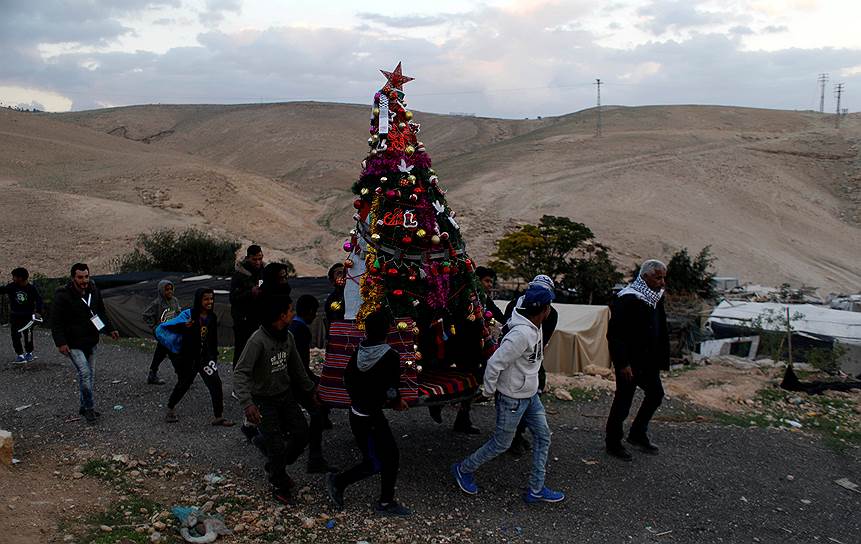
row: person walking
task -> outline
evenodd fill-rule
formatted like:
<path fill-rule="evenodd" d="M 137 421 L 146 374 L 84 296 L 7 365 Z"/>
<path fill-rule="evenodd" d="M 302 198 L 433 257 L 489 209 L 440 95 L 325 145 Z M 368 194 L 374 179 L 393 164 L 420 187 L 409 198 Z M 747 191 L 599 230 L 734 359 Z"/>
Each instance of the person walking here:
<path fill-rule="evenodd" d="M 611 313 L 607 336 L 611 358 L 616 374 L 616 389 L 606 426 L 606 450 L 609 455 L 627 461 L 633 458 L 622 443 L 624 422 L 629 413 L 637 387 L 642 388 L 645 394 L 639 410 L 629 430 L 626 441 L 645 453 L 658 454 L 659 448 L 648 438 L 648 424 L 661 403 L 664 396 L 659 370 L 669 370 L 669 337 L 665 309 L 663 304 L 667 267 L 659 260 L 647 260 L 643 264 L 635 281 L 618 293 L 611 303 Z"/>
<path fill-rule="evenodd" d="M 169 280 L 160 280 L 157 285 L 157 296 L 144 311 L 142 317 L 144 321 L 150 328 L 155 336 L 155 330 L 158 325 L 178 316 L 181 310 L 181 306 L 178 300 L 174 295 L 174 283 Z M 157 342 L 147 379 L 147 384 L 160 385 L 166 383 L 158 377 L 159 366 L 169 354 L 169 349 Z"/>
<path fill-rule="evenodd" d="M 119 333 L 112 325 L 107 315 L 100 292 L 91 280 L 88 266 L 83 263 L 75 263 L 70 269 L 70 283 L 56 290 L 51 308 L 52 337 L 59 352 L 71 360 L 77 371 L 79 386 L 79 414 L 83 416 L 87 423 L 95 423 L 100 415 L 95 409 L 94 389 L 96 352 L 100 333 L 108 333 L 115 340 L 119 338 Z"/>
<path fill-rule="evenodd" d="M 250 337 L 234 369 L 234 382 L 235 390 L 248 421 L 257 427 L 261 437 L 260 446 L 267 459 L 265 466 L 274 499 L 283 503 L 289 503 L 291 490 L 295 487 L 295 483 L 286 472 L 286 467 L 294 463 L 304 450 L 308 440 L 308 426 L 297 399 L 297 395 L 304 395 L 316 400 L 316 386 L 304 369 L 293 338 L 287 329 L 294 316 L 291 299 L 287 296 L 279 296 L 268 301 L 263 323 Z"/>
<path fill-rule="evenodd" d="M 395 501 L 395 489 L 399 466 L 399 451 L 383 409 L 389 407 L 399 411 L 408 410 L 407 402 L 400 396 L 399 389 L 401 371 L 399 354 L 385 342 L 394 320 L 385 310 L 379 310 L 366 317 L 364 322 L 366 338 L 361 342 L 349 361 L 344 374 L 344 383 L 351 399 L 349 416 L 350 426 L 362 456 L 362 462 L 341 473 L 330 473 L 326 479 L 326 488 L 330 498 L 338 509 L 344 509 L 344 490 L 351 485 L 380 472 L 381 492 L 373 510 L 379 515 L 404 517 L 413 514 L 410 510 Z"/>
<path fill-rule="evenodd" d="M 171 358 L 177 377 L 177 382 L 169 397 L 165 419 L 169 423 L 176 423 L 178 419 L 175 408 L 190 388 L 197 375 L 200 375 L 210 394 L 214 418 L 210 421 L 213 426 L 233 427 L 234 423 L 223 416 L 223 397 L 222 382 L 218 373 L 218 342 L 217 337 L 218 321 L 214 309 L 214 291 L 210 288 L 198 288 L 195 293 L 189 321 L 179 322 L 175 319 L 159 325 L 182 335 L 180 351 Z"/>
<path fill-rule="evenodd" d="M 550 431 L 547 423 L 545 410 L 538 394 L 538 372 L 543 359 L 543 345 L 540 326 L 549 314 L 554 294 L 546 288 L 531 285 L 525 294 L 522 306 L 514 310 L 508 324 L 510 330 L 503 338 L 498 348 L 488 361 L 483 384 L 483 394 L 488 397 L 496 396 L 496 427 L 492 436 L 485 444 L 465 459 L 451 466 L 451 471 L 459 488 L 467 494 L 476 494 L 479 490 L 474 473 L 483 465 L 507 450 L 511 444 L 520 420 L 524 418 L 534 438 L 532 469 L 527 489 L 523 495 L 524 501 L 530 504 L 540 502 L 559 502 L 565 499 L 564 493 L 550 489 L 545 484 L 545 472 L 550 443 Z"/>
<path fill-rule="evenodd" d="M 261 275 L 264 266 L 263 262 L 264 256 L 260 245 L 250 245 L 247 249 L 245 259 L 236 265 L 236 270 L 231 279 L 229 300 L 231 307 L 231 316 L 233 320 L 234 342 L 233 364 L 235 365 L 249 337 L 259 326 L 256 301 L 260 293 Z"/>
<path fill-rule="evenodd" d="M 12 282 L 0 288 L 0 294 L 5 294 L 9 297 L 10 313 L 10 319 L 9 324 L 13 347 L 16 357 L 13 362 L 17 364 L 21 364 L 32 361 L 35 357 L 34 353 L 33 326 L 35 319 L 41 319 L 43 308 L 43 301 L 37 288 L 29 282 L 29 271 L 21 266 L 11 271 Z"/>

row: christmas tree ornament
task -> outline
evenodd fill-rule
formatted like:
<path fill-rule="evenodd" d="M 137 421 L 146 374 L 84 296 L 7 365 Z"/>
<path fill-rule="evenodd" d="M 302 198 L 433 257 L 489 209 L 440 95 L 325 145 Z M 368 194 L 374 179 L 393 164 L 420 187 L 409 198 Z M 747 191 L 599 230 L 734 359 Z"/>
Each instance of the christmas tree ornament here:
<path fill-rule="evenodd" d="M 380 139 L 378 134 L 373 134 L 370 139 L 373 144 L 374 144 L 378 143 Z"/>
<path fill-rule="evenodd" d="M 410 274 L 412 275 L 408 276 L 408 280 L 411 282 L 413 282 L 417 281 L 417 276 L 414 274 Z"/>
<path fill-rule="evenodd" d="M 447 232 L 441 232 L 440 234 L 440 238 L 444 241 L 448 240 L 449 238 L 449 233 Z"/>
<path fill-rule="evenodd" d="M 394 289 L 392 292 L 393 295 L 398 297 L 403 296 L 404 293 L 403 290 L 399 289 Z"/>
<path fill-rule="evenodd" d="M 383 191 L 384 191 L 383 188 L 378 186 L 378 187 L 375 188 L 375 194 L 378 195 L 382 195 Z"/>
<path fill-rule="evenodd" d="M 398 125 L 398 128 L 402 131 L 406 128 L 406 124 L 402 122 L 401 121 Z"/>
<path fill-rule="evenodd" d="M 420 228 L 416 231 L 416 236 L 420 238 L 424 238 L 425 237 L 427 233 L 424 229 Z"/>
<path fill-rule="evenodd" d="M 386 183 L 388 180 L 388 178 L 384 176 L 382 178 L 381 176 L 379 181 L 382 183 Z"/>
<path fill-rule="evenodd" d="M 335 312 L 336 312 L 340 311 L 343 307 L 343 305 L 341 301 L 333 301 L 330 305 L 330 309 Z"/>
<path fill-rule="evenodd" d="M 417 373 L 421 373 L 423 369 L 424 368 L 420 365 L 417 365 L 416 368 Z"/>
<path fill-rule="evenodd" d="M 409 235 L 407 235 L 402 238 L 402 243 L 405 245 L 409 245 L 411 244 L 413 240 L 412 239 Z"/>
<path fill-rule="evenodd" d="M 360 190 L 360 194 L 364 196 L 368 195 L 370 191 L 369 190 L 369 189 L 365 187 Z"/>
<path fill-rule="evenodd" d="M 380 115 L 380 108 L 376 107 L 375 106 L 372 110 L 372 112 L 375 117 Z"/>
<path fill-rule="evenodd" d="M 343 245 L 343 249 L 344 251 L 349 253 L 353 251 L 353 244 L 349 241 L 345 241 Z"/>
<path fill-rule="evenodd" d="M 409 145 L 404 148 L 404 152 L 409 156 L 413 155 L 415 151 L 415 150 L 414 146 L 410 145 Z"/>
<path fill-rule="evenodd" d="M 399 275 L 397 268 L 390 268 L 387 270 L 387 274 L 391 277 L 394 277 Z"/>
<path fill-rule="evenodd" d="M 404 116 L 407 120 L 411 120 L 413 117 L 413 113 L 410 111 L 406 111 L 404 112 Z"/>
<path fill-rule="evenodd" d="M 378 233 L 374 233 L 371 235 L 371 239 L 375 242 L 378 242 L 380 239 L 381 238 L 379 234 Z"/>
<path fill-rule="evenodd" d="M 407 180 L 412 184 L 414 184 L 415 183 L 417 179 L 415 175 L 409 174 L 411 175 L 407 176 Z"/>
<path fill-rule="evenodd" d="M 397 323 L 397 329 L 400 331 L 405 331 L 409 328 L 409 324 L 405 321 L 401 321 Z"/>
<path fill-rule="evenodd" d="M 489 310 L 484 313 L 486 319 L 492 319 L 493 317 L 493 313 Z"/>
<path fill-rule="evenodd" d="M 417 299 L 413 299 L 411 302 L 411 303 L 414 307 L 418 307 L 420 303 Z"/>
<path fill-rule="evenodd" d="M 435 245 L 438 245 L 441 241 L 441 240 L 440 236 L 437 235 L 433 235 L 431 238 L 431 243 Z"/>
<path fill-rule="evenodd" d="M 362 206 L 362 200 L 360 199 L 356 199 L 354 202 L 354 206 L 356 209 L 360 209 Z"/>
<path fill-rule="evenodd" d="M 418 360 L 422 360 L 423 357 L 421 352 L 417 351 L 416 351 L 414 355 L 415 359 Z"/>
<path fill-rule="evenodd" d="M 409 199 L 409 201 L 413 203 L 417 203 L 418 201 L 419 196 L 416 194 L 410 194 Z"/>

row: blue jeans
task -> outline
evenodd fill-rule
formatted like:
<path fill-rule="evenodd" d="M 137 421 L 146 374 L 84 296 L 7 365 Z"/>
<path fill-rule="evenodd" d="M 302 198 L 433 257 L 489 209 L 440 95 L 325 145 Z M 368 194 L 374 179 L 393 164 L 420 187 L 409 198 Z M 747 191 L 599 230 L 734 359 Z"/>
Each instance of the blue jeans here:
<path fill-rule="evenodd" d="M 509 449 L 520 421 L 524 420 L 533 437 L 533 465 L 529 480 L 529 488 L 537 493 L 544 488 L 545 469 L 550 443 L 550 431 L 547 423 L 545 410 L 538 393 L 527 399 L 517 399 L 499 394 L 496 400 L 496 427 L 492 436 L 485 444 L 464 460 L 461 464 L 461 472 L 473 473 L 482 465 Z"/>
<path fill-rule="evenodd" d="M 96 347 L 94 346 L 88 353 L 82 350 L 76 349 L 70 349 L 70 358 L 77 370 L 78 376 L 80 395 L 80 408 L 85 409 L 94 409 L 94 388 L 95 366 L 95 357 Z"/>

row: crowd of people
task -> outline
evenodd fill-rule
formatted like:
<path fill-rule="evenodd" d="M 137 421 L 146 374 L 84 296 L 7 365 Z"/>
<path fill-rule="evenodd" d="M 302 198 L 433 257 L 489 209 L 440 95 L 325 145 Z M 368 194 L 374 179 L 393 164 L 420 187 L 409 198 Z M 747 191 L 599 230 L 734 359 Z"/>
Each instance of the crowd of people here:
<path fill-rule="evenodd" d="M 264 466 L 274 499 L 288 504 L 295 484 L 286 470 L 308 450 L 306 472 L 325 474 L 325 489 L 336 508 L 343 508 L 346 488 L 377 473 L 381 474 L 379 499 L 374 508 L 379 515 L 406 516 L 412 512 L 395 500 L 400 451 L 385 414 L 386 409 L 405 410 L 409 407 L 400 394 L 401 368 L 399 355 L 386 341 L 395 318 L 382 309 L 364 318 L 365 338 L 352 355 L 344 373 L 344 386 L 350 397 L 349 421 L 362 461 L 339 473 L 325 458 L 322 443 L 323 431 L 332 428 L 329 410 L 316 395 L 319 378 L 311 369 L 311 325 L 318 315 L 319 301 L 309 294 L 292 301 L 287 268 L 279 263 L 265 264 L 261 246 L 250 245 L 232 278 L 229 295 L 234 328 L 233 393 L 243 411 L 242 433 L 266 458 Z M 565 494 L 544 484 L 551 435 L 541 397 L 546 383 L 542 356 L 556 327 L 555 288 L 552 278 L 541 274 L 501 312 L 488 295 L 487 309 L 502 325 L 498 347 L 486 362 L 479 395 L 496 402 L 495 428 L 487 441 L 470 455 L 450 467 L 456 486 L 466 494 L 478 494 L 477 471 L 506 450 L 519 456 L 532 449 L 532 469 L 523 498 L 527 503 L 564 501 Z M 664 397 L 659 371 L 669 366 L 669 343 L 663 300 L 667 266 L 651 259 L 642 265 L 638 276 L 613 299 L 607 337 L 616 377 L 616 391 L 605 428 L 606 453 L 627 462 L 633 458 L 622 439 L 643 453 L 656 454 L 659 448 L 649 439 L 648 424 Z M 190 307 L 183 309 L 170 280 L 159 281 L 156 297 L 140 316 L 158 340 L 146 378 L 148 385 L 163 385 L 158 369 L 165 358 L 171 362 L 177 379 L 167 400 L 165 423 L 178 422 L 177 407 L 198 375 L 207 387 L 212 403 L 212 425 L 229 427 L 235 424 L 224 416 L 224 392 L 218 366 L 218 319 L 214 309 L 215 292 L 208 288 L 197 289 Z M 76 263 L 71 267 L 69 282 L 56 290 L 50 309 L 52 337 L 57 350 L 70 361 L 78 374 L 80 414 L 87 423 L 96 423 L 100 416 L 95 403 L 95 363 L 100 334 L 119 338 L 86 264 Z M 10 329 L 17 365 L 34 359 L 33 325 L 41 320 L 43 301 L 24 268 L 15 268 L 10 284 L 0 288 L 10 302 Z M 326 325 L 344 318 L 344 267 L 338 263 L 327 271 L 333 289 L 324 306 Z M 481 433 L 469 419 L 470 401 L 461 404 L 453 430 L 473 434 Z M 644 400 L 626 436 L 623 430 L 637 387 L 644 389 Z M 477 267 L 476 275 L 489 296 L 495 286 L 493 269 Z M 441 422 L 440 411 L 431 409 L 431 417 Z"/>

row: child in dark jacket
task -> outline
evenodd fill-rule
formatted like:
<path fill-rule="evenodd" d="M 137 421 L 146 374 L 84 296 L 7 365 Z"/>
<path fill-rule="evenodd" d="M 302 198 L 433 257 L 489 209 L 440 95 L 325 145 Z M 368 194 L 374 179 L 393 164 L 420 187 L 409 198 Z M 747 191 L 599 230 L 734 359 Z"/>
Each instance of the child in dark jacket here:
<path fill-rule="evenodd" d="M 199 288 L 195 293 L 191 316 L 188 322 L 165 326 L 174 331 L 182 334 L 182 345 L 179 353 L 171 358 L 178 380 L 169 398 L 165 421 L 171 423 L 179 421 L 174 409 L 191 386 L 195 378 L 199 374 L 208 388 L 211 398 L 214 415 L 211 424 L 217 426 L 233 426 L 233 422 L 223 417 L 223 393 L 217 365 L 218 355 L 217 332 L 218 323 L 214 308 L 214 291 L 209 288 Z"/>
<path fill-rule="evenodd" d="M 34 315 L 42 314 L 43 302 L 41 297 L 35 286 L 29 283 L 29 272 L 24 268 L 20 267 L 13 270 L 11 274 L 13 281 L 4 287 L 0 287 L 0 294 L 4 293 L 8 295 L 10 307 L 10 331 L 14 349 L 16 353 L 15 363 L 23 363 L 31 361 L 35 358 L 32 325 L 27 327 Z"/>
<path fill-rule="evenodd" d="M 142 315 L 143 320 L 152 330 L 154 335 L 158 325 L 179 315 L 181 308 L 179 301 L 174 295 L 174 283 L 169 280 L 160 280 L 157 285 L 157 296 L 144 311 Z M 158 377 L 158 370 L 161 363 L 169 354 L 169 350 L 160 343 L 157 343 L 147 378 L 147 383 L 153 385 L 161 385 L 166 383 Z"/>
<path fill-rule="evenodd" d="M 295 484 L 286 471 L 286 467 L 294 463 L 302 453 L 308 440 L 308 426 L 300 407 L 297 397 L 316 399 L 315 384 L 308 376 L 300 359 L 293 337 L 287 328 L 293 318 L 292 304 L 289 297 L 281 296 L 270 299 L 263 317 L 263 325 L 251 335 L 236 364 L 234 375 L 235 391 L 248 421 L 260 430 L 260 446 L 267 458 L 265 467 L 275 501 L 290 503 L 289 495 Z"/>
<path fill-rule="evenodd" d="M 400 359 L 398 353 L 385 342 L 392 323 L 391 317 L 385 311 L 378 311 L 365 318 L 366 339 L 362 341 L 345 369 L 344 382 L 351 399 L 350 426 L 362 455 L 361 463 L 341 473 L 329 473 L 326 482 L 329 496 L 338 509 L 343 508 L 343 494 L 346 487 L 377 473 L 381 473 L 381 495 L 374 508 L 377 514 L 389 516 L 411 516 L 411 511 L 397 503 L 394 498 L 399 461 L 399 451 L 383 409 L 389 407 L 402 411 L 409 407 L 399 393 L 400 373 Z"/>

